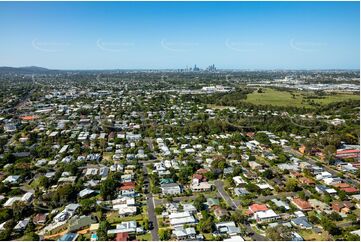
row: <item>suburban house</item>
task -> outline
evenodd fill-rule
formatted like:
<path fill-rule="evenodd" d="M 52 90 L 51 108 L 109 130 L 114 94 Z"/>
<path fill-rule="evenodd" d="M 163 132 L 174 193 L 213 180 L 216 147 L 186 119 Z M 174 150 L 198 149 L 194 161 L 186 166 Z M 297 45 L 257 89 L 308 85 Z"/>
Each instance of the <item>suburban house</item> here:
<path fill-rule="evenodd" d="M 240 228 L 236 226 L 235 222 L 231 221 L 227 222 L 216 223 L 216 233 L 222 235 L 235 236 L 240 234 Z"/>
<path fill-rule="evenodd" d="M 205 181 L 206 182 L 201 182 L 197 179 L 193 179 L 192 183 L 190 187 L 193 192 L 201 192 L 210 191 L 212 189 L 212 185 Z"/>
<path fill-rule="evenodd" d="M 170 225 L 174 228 L 178 227 L 182 227 L 185 225 L 196 224 L 196 220 L 192 214 L 188 212 L 175 212 L 177 213 L 172 213 L 169 215 Z"/>
<path fill-rule="evenodd" d="M 172 232 L 173 236 L 178 240 L 195 240 L 197 239 L 197 235 L 195 229 L 192 227 L 185 228 L 177 227 Z"/>
<path fill-rule="evenodd" d="M 248 215 L 252 215 L 257 212 L 263 211 L 267 211 L 268 209 L 268 207 L 264 204 L 251 204 L 253 205 L 249 206 L 249 208 L 247 212 Z"/>
<path fill-rule="evenodd" d="M 313 209 L 310 203 L 309 202 L 304 200 L 300 198 L 295 198 L 292 200 L 292 204 L 296 206 L 296 207 L 302 211 L 311 211 Z"/>
<path fill-rule="evenodd" d="M 135 183 L 133 182 L 123 182 L 120 187 L 119 189 L 122 196 L 129 196 L 131 197 L 136 195 L 135 192 Z"/>
<path fill-rule="evenodd" d="M 167 184 L 163 184 L 162 183 L 161 188 L 163 195 L 171 195 L 180 194 L 182 192 L 181 189 L 180 185 L 176 183 L 169 183 Z"/>
<path fill-rule="evenodd" d="M 299 228 L 302 229 L 312 229 L 312 224 L 309 223 L 306 217 L 298 217 L 296 218 L 291 220 L 291 222 L 294 226 Z"/>
<path fill-rule="evenodd" d="M 280 218 L 280 216 L 275 213 L 272 209 L 267 209 L 269 210 L 262 211 L 258 211 L 254 213 L 254 218 L 258 223 L 269 222 L 276 220 Z"/>

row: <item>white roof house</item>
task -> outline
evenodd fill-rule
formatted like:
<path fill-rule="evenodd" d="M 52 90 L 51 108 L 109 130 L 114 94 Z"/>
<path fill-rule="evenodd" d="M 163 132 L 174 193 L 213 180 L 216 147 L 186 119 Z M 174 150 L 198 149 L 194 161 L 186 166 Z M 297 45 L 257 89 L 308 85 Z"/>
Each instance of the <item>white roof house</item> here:
<path fill-rule="evenodd" d="M 240 228 L 236 226 L 235 222 L 231 221 L 227 222 L 223 222 L 215 224 L 217 232 L 221 234 L 228 234 L 230 236 L 234 236 L 240 234 Z"/>
<path fill-rule="evenodd" d="M 182 226 L 188 224 L 195 224 L 196 222 L 196 220 L 192 214 L 188 212 L 180 212 L 176 213 L 171 213 L 169 216 L 171 226 L 176 227 Z"/>
<path fill-rule="evenodd" d="M 24 219 L 18 222 L 16 226 L 15 225 L 14 230 L 24 230 L 27 226 L 30 220 L 30 218 L 25 218 L 27 219 Z"/>
<path fill-rule="evenodd" d="M 91 189 L 87 188 L 83 189 L 83 190 L 79 192 L 79 197 L 83 198 L 84 197 L 92 194 L 96 192 L 95 191 Z"/>
<path fill-rule="evenodd" d="M 239 186 L 243 184 L 247 184 L 246 183 L 241 176 L 236 176 L 232 178 L 236 186 Z"/>
<path fill-rule="evenodd" d="M 21 176 L 15 175 L 11 175 L 9 176 L 1 182 L 5 183 L 9 183 L 13 184 L 17 183 L 20 177 Z"/>
<path fill-rule="evenodd" d="M 271 221 L 280 218 L 280 216 L 275 213 L 272 209 L 269 209 L 265 211 L 259 211 L 254 214 L 254 218 L 259 222 L 267 221 Z"/>

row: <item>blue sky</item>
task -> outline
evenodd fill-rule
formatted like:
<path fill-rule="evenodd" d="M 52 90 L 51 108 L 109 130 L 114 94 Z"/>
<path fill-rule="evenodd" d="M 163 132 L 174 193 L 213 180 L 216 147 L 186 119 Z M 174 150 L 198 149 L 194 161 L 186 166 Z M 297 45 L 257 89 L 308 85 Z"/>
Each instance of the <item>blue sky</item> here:
<path fill-rule="evenodd" d="M 32 65 L 60 69 L 77 69 L 182 68 L 196 64 L 203 68 L 211 64 L 221 68 L 252 69 L 359 69 L 360 61 L 360 27 L 359 2 L 32 2 L 0 2 L 0 66 L 28 66 Z"/>

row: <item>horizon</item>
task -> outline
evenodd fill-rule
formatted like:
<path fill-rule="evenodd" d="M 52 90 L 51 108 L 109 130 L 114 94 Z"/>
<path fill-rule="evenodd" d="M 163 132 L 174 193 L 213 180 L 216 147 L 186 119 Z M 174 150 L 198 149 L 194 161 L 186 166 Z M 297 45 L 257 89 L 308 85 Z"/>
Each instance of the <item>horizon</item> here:
<path fill-rule="evenodd" d="M 42 66 L 36 66 L 33 65 L 29 66 L 0 66 L 0 68 L 12 68 L 16 69 L 31 68 L 40 68 L 52 71 L 130 71 L 145 71 L 156 70 L 154 71 L 185 70 L 181 68 L 145 68 L 147 67 L 141 68 L 136 68 L 132 69 L 128 68 L 123 68 L 101 69 L 68 69 L 54 68 L 50 68 Z M 238 68 L 240 69 L 232 68 L 219 68 L 218 69 L 216 65 L 216 71 L 322 71 L 360 71 L 360 68 L 349 68 L 337 69 L 333 68 L 325 69 L 287 69 L 281 68 L 267 69 L 247 68 L 249 69 L 243 68 L 245 69 Z M 197 66 L 201 71 L 205 71 L 207 67 L 201 67 Z"/>
<path fill-rule="evenodd" d="M 1 66 L 41 66 L 49 69 L 66 70 L 172 70 L 189 68 L 196 64 L 203 69 L 214 63 L 218 69 L 241 70 L 359 70 L 360 62 L 359 30 L 360 26 L 359 2 L 10 2 L 0 2 L 0 26 L 3 33 L 0 42 Z"/>

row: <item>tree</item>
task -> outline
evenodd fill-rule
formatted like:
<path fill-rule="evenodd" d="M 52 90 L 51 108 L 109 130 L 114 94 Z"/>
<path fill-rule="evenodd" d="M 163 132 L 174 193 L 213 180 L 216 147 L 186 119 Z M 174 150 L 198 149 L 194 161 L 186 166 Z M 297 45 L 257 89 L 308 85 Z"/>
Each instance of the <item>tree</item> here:
<path fill-rule="evenodd" d="M 106 180 L 101 183 L 100 188 L 100 194 L 104 200 L 111 199 L 114 197 L 116 190 L 117 183 L 110 177 L 109 176 Z"/>
<path fill-rule="evenodd" d="M 210 215 L 208 218 L 204 218 L 199 221 L 198 228 L 201 232 L 208 233 L 212 232 L 213 231 L 213 227 L 214 223 L 212 218 Z"/>
<path fill-rule="evenodd" d="M 326 159 L 331 161 L 333 158 L 335 154 L 337 149 L 336 148 L 334 145 L 327 145 L 324 149 L 323 151 L 325 155 L 325 157 Z"/>
<path fill-rule="evenodd" d="M 285 186 L 286 186 L 287 191 L 289 191 L 293 192 L 297 191 L 298 187 L 298 181 L 296 179 L 292 178 L 288 179 Z"/>
<path fill-rule="evenodd" d="M 345 240 L 350 241 L 360 241 L 360 236 L 356 234 L 348 233 L 345 235 Z"/>
<path fill-rule="evenodd" d="M 148 218 L 144 217 L 146 218 L 143 218 L 143 222 L 144 228 L 145 230 L 149 230 L 149 222 Z"/>
<path fill-rule="evenodd" d="M 159 239 L 163 241 L 165 240 L 169 240 L 171 236 L 171 233 L 169 229 L 159 229 Z"/>
<path fill-rule="evenodd" d="M 21 238 L 25 241 L 39 241 L 39 235 L 38 235 L 34 232 L 26 232 L 23 238 Z"/>
<path fill-rule="evenodd" d="M 205 209 L 204 203 L 207 201 L 204 195 L 203 194 L 199 194 L 201 195 L 198 195 L 195 199 L 193 203 L 195 207 L 198 211 L 201 211 Z"/>
<path fill-rule="evenodd" d="M 40 178 L 39 176 L 38 183 L 40 187 L 47 188 L 47 187 L 49 183 L 48 178 L 45 176 L 41 176 Z"/>
<path fill-rule="evenodd" d="M 65 185 L 60 186 L 57 191 L 59 196 L 60 201 L 63 201 L 68 202 L 72 200 L 75 200 L 76 196 L 76 191 L 73 186 L 74 185 L 68 184 L 63 184 Z"/>
<path fill-rule="evenodd" d="M 267 135 L 268 134 L 266 134 L 262 132 L 258 132 L 255 136 L 255 140 L 263 144 L 267 145 L 271 145 L 271 143 Z"/>
<path fill-rule="evenodd" d="M 237 223 L 244 223 L 247 219 L 247 218 L 244 214 L 243 215 L 241 211 L 237 210 L 231 215 L 232 220 Z"/>
<path fill-rule="evenodd" d="M 162 206 L 158 206 L 156 207 L 155 208 L 155 213 L 158 215 L 162 214 L 163 210 L 164 212 L 164 207 Z"/>
<path fill-rule="evenodd" d="M 266 231 L 267 238 L 271 239 L 273 241 L 291 241 L 292 239 L 292 233 L 291 229 L 285 226 L 281 225 L 278 225 L 274 227 L 268 227 Z"/>
<path fill-rule="evenodd" d="M 97 201 L 93 198 L 88 198 L 90 199 L 84 199 L 80 201 L 81 210 L 83 214 L 86 214 L 91 212 L 95 206 L 96 202 Z"/>
<path fill-rule="evenodd" d="M 330 233 L 332 235 L 339 235 L 341 232 L 340 228 L 337 227 L 334 222 L 330 220 L 327 216 L 322 216 L 320 223 L 324 229 Z"/>
<path fill-rule="evenodd" d="M 0 211 L 0 223 L 2 223 L 10 219 L 12 215 L 11 212 L 11 210 L 6 208 L 2 209 Z"/>
<path fill-rule="evenodd" d="M 19 220 L 23 218 L 26 210 L 26 204 L 23 202 L 19 201 L 15 201 L 12 205 L 13 215 L 16 220 Z"/>
<path fill-rule="evenodd" d="M 105 220 L 106 221 L 101 221 L 99 225 L 99 227 L 97 231 L 97 234 L 100 241 L 106 241 L 108 239 L 107 232 L 107 231 L 110 226 L 110 224 Z"/>
<path fill-rule="evenodd" d="M 269 169 L 265 170 L 262 174 L 262 177 L 269 179 L 272 179 L 273 177 L 273 173 L 271 169 Z"/>
<path fill-rule="evenodd" d="M 328 215 L 329 219 L 333 221 L 340 221 L 342 220 L 342 216 L 338 213 L 336 212 L 332 212 L 332 213 Z"/>

